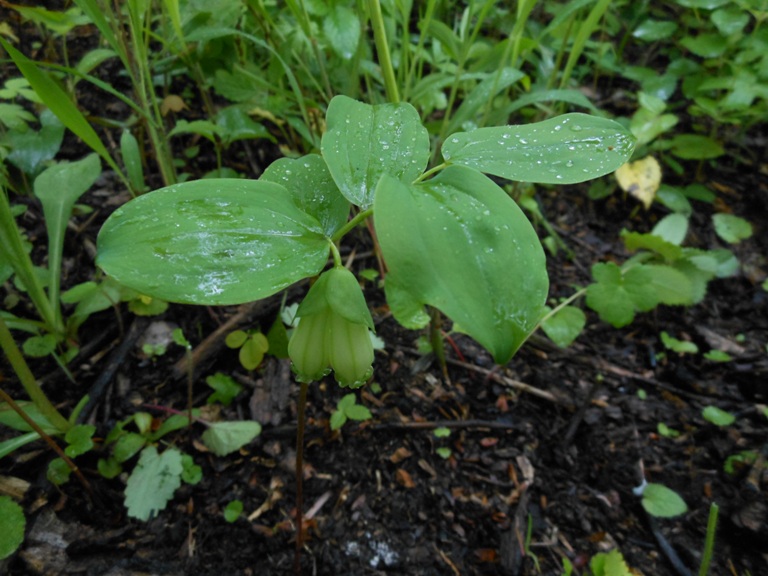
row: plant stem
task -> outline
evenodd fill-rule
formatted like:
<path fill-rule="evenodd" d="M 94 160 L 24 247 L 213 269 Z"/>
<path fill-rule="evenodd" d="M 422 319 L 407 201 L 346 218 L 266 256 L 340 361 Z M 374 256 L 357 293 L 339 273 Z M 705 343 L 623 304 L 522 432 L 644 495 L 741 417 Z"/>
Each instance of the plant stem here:
<path fill-rule="evenodd" d="M 707 576 L 714 549 L 715 534 L 718 522 L 719 506 L 713 502 L 710 507 L 707 529 L 704 548 L 702 556 L 702 562 L 697 576 Z"/>
<path fill-rule="evenodd" d="M 443 375 L 447 383 L 448 380 L 447 364 L 443 339 L 441 331 L 442 316 L 439 310 L 435 308 L 430 308 L 430 325 L 429 329 L 430 343 L 437 359 Z"/>
<path fill-rule="evenodd" d="M 392 103 L 400 103 L 400 98 L 397 83 L 391 59 L 381 7 L 379 0 L 368 0 L 368 5 L 378 57 L 381 68 L 388 100 Z"/>
<path fill-rule="evenodd" d="M 333 243 L 340 241 L 343 237 L 360 223 L 369 217 L 373 214 L 373 208 L 369 208 L 362 211 L 357 214 L 335 233 L 332 239 Z"/>
<path fill-rule="evenodd" d="M 296 467 L 296 545 L 294 559 L 294 572 L 296 576 L 300 576 L 301 572 L 301 555 L 304 543 L 303 520 L 303 451 L 308 383 L 301 382 L 300 385 L 300 394 L 298 404 L 297 424 L 296 447 L 296 457 L 295 461 Z"/>
<path fill-rule="evenodd" d="M 65 453 L 61 448 L 15 401 L 0 387 L 0 398 L 5 402 L 30 426 L 69 467 L 89 494 L 93 491 L 89 483 L 77 466 Z"/>
<path fill-rule="evenodd" d="M 2 316 L 0 316 L 0 346 L 8 359 L 13 369 L 30 398 L 46 419 L 57 429 L 64 433 L 72 426 L 51 403 L 38 384 L 21 352 L 17 346 Z"/>

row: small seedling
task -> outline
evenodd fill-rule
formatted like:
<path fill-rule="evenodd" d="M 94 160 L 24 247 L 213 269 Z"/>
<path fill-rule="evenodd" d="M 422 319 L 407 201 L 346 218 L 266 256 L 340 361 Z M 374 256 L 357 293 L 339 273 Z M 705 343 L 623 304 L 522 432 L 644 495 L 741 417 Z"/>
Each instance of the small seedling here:
<path fill-rule="evenodd" d="M 667 426 L 665 423 L 659 422 L 657 425 L 657 430 L 660 435 L 667 438 L 675 438 L 679 436 L 680 432 Z"/>
<path fill-rule="evenodd" d="M 368 408 L 362 405 L 356 403 L 356 397 L 354 393 L 350 393 L 341 398 L 337 404 L 337 409 L 333 413 L 330 420 L 331 429 L 335 431 L 340 429 L 348 420 L 363 421 L 371 419 L 372 415 Z"/>
<path fill-rule="evenodd" d="M 269 342 L 267 338 L 261 331 L 255 330 L 247 331 L 239 330 L 235 330 L 228 335 L 225 340 L 226 346 L 233 349 L 239 349 L 239 360 L 242 366 L 247 370 L 255 370 L 262 362 L 265 354 L 269 349 Z"/>
<path fill-rule="evenodd" d="M 709 422 L 720 427 L 725 427 L 734 423 L 736 419 L 734 415 L 715 406 L 707 406 L 702 411 L 702 417 Z"/>
<path fill-rule="evenodd" d="M 443 439 L 448 438 L 451 434 L 450 428 L 445 427 L 437 427 L 433 432 L 434 437 L 439 439 Z M 444 459 L 448 459 L 452 455 L 452 451 L 450 447 L 440 446 L 435 449 L 435 451 L 440 457 Z"/>
<path fill-rule="evenodd" d="M 242 514 L 244 506 L 242 500 L 232 500 L 226 505 L 224 512 L 224 517 L 227 522 L 232 523 L 239 519 Z"/>
<path fill-rule="evenodd" d="M 678 516 L 685 513 L 688 509 L 685 502 L 678 493 L 661 484 L 645 482 L 638 487 L 633 489 L 634 494 L 642 498 L 641 503 L 646 512 L 654 517 L 667 518 Z"/>
<path fill-rule="evenodd" d="M 696 354 L 699 350 L 697 345 L 692 342 L 679 340 L 669 335 L 666 331 L 662 331 L 660 336 L 665 348 L 679 354 Z"/>
<path fill-rule="evenodd" d="M 234 381 L 231 377 L 219 372 L 206 378 L 206 382 L 214 391 L 207 399 L 207 404 L 212 404 L 217 402 L 225 406 L 229 406 L 236 396 L 243 390 L 242 386 Z"/>

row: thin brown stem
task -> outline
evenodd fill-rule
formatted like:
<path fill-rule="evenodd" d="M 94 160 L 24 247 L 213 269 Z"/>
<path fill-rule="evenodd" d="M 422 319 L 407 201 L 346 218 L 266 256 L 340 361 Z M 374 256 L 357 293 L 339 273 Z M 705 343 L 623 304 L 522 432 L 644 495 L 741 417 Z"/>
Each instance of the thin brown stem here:
<path fill-rule="evenodd" d="M 300 385 L 300 394 L 298 404 L 296 446 L 296 457 L 295 461 L 296 467 L 296 545 L 294 559 L 294 572 L 296 576 L 300 576 L 301 572 L 301 555 L 304 543 L 303 518 L 303 451 L 308 383 L 301 382 Z"/>

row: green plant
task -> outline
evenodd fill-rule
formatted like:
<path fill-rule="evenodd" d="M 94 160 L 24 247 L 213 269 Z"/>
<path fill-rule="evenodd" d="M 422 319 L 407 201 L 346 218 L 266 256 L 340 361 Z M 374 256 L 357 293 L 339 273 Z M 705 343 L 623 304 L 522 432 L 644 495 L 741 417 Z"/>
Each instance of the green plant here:
<path fill-rule="evenodd" d="M 438 439 L 448 438 L 451 433 L 450 429 L 445 427 L 438 427 L 433 432 L 433 436 Z M 452 451 L 450 447 L 444 446 L 439 446 L 434 450 L 441 458 L 446 459 L 450 458 Z"/>
<path fill-rule="evenodd" d="M 369 420 L 373 416 L 368 408 L 362 405 L 356 403 L 356 397 L 353 392 L 342 397 L 337 404 L 337 409 L 331 414 L 330 425 L 332 430 L 340 430 L 348 420 L 361 421 Z"/>
<path fill-rule="evenodd" d="M 257 330 L 251 330 L 247 332 L 242 330 L 235 330 L 226 336 L 225 343 L 228 348 L 239 349 L 238 357 L 241 364 L 246 370 L 253 370 L 257 368 L 263 360 L 264 356 L 269 349 L 269 342 L 266 336 L 261 332 Z"/>
<path fill-rule="evenodd" d="M 5 559 L 16 551 L 23 541 L 26 524 L 26 519 L 22 508 L 8 496 L 4 495 L 0 497 L 0 560 Z"/>

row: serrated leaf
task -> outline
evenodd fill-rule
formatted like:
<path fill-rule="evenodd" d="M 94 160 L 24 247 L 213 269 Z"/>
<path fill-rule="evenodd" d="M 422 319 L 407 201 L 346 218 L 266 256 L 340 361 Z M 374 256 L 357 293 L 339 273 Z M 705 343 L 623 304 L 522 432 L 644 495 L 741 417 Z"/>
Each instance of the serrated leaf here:
<path fill-rule="evenodd" d="M 581 182 L 610 173 L 626 162 L 634 148 L 634 138 L 619 124 L 613 121 L 580 113 L 573 113 L 532 124 L 482 128 L 469 132 L 456 133 L 448 137 L 442 147 L 443 156 L 448 163 L 468 166 L 489 174 L 513 180 L 538 183 L 569 184 Z"/>
<path fill-rule="evenodd" d="M 720 213 L 712 216 L 712 220 L 714 225 L 715 231 L 720 238 L 729 243 L 738 243 L 745 239 L 750 238 L 753 233 L 752 225 L 744 219 L 734 215 Z"/>
<path fill-rule="evenodd" d="M 175 449 L 169 448 L 159 455 L 155 446 L 148 446 L 142 452 L 138 462 L 127 482 L 125 490 L 125 504 L 129 516 L 144 521 L 148 520 L 158 512 L 164 509 L 176 490 L 181 485 L 182 463 L 182 453 Z"/>
<path fill-rule="evenodd" d="M 335 182 L 342 194 L 351 202 L 363 208 L 368 208 L 373 202 L 375 188 L 382 175 L 386 174 L 404 182 L 413 182 L 426 168 L 430 153 L 429 134 L 422 124 L 417 111 L 408 103 L 373 105 L 364 104 L 344 96 L 336 96 L 330 102 L 327 113 L 327 128 L 322 140 L 322 153 Z"/>
<path fill-rule="evenodd" d="M 323 158 L 315 153 L 297 159 L 281 158 L 269 165 L 260 179 L 282 185 L 290 193 L 296 204 L 302 211 L 316 218 L 325 234 L 331 236 L 346 224 L 350 209 L 350 203 L 340 192 Z"/>
<path fill-rule="evenodd" d="M 215 391 L 207 399 L 208 404 L 219 402 L 225 406 L 229 406 L 236 396 L 242 391 L 243 387 L 230 377 L 220 372 L 206 378 L 206 383 Z"/>
<path fill-rule="evenodd" d="M 644 488 L 642 499 L 642 504 L 645 510 L 651 515 L 657 517 L 666 518 L 678 516 L 685 513 L 688 509 L 686 504 L 682 498 L 674 491 L 660 484 L 650 483 Z"/>
<path fill-rule="evenodd" d="M 215 454 L 219 456 L 225 456 L 240 449 L 241 447 L 250 442 L 260 434 L 261 430 L 261 426 L 258 422 L 252 421 L 236 421 L 234 422 L 221 422 L 211 424 L 203 434 L 202 439 L 206 446 Z"/>
<path fill-rule="evenodd" d="M 26 523 L 26 519 L 22 508 L 8 496 L 0 496 L 0 535 L 0 561 L 12 555 L 19 547 L 24 539 Z"/>
<path fill-rule="evenodd" d="M 222 179 L 213 181 L 195 181 L 167 187 L 144 195 L 131 201 L 113 213 L 103 226 L 98 238 L 98 265 L 119 282 L 144 294 L 172 302 L 217 305 L 243 303 L 264 298 L 304 278 L 318 274 L 327 261 L 329 242 L 315 219 L 299 210 L 283 187 L 269 182 Z"/>
<path fill-rule="evenodd" d="M 662 174 L 660 165 L 656 159 L 652 156 L 648 156 L 640 160 L 634 162 L 621 165 L 615 172 L 615 176 L 621 188 L 637 199 L 641 201 L 646 209 L 650 208 L 661 183 Z"/>
<path fill-rule="evenodd" d="M 658 305 L 658 296 L 655 290 L 651 285 L 652 273 L 644 266 L 635 266 L 628 271 L 624 272 L 613 262 L 595 264 L 592 269 L 592 274 L 596 282 L 587 287 L 586 301 L 589 307 L 598 312 L 600 318 L 618 328 L 626 325 L 632 322 L 635 311 L 647 311 Z"/>
<path fill-rule="evenodd" d="M 694 289 L 692 282 L 688 276 L 679 270 L 670 266 L 649 264 L 643 267 L 650 272 L 650 285 L 656 292 L 659 303 L 667 305 L 692 305 L 694 302 Z"/>
<path fill-rule="evenodd" d="M 542 322 L 542 328 L 547 336 L 558 346 L 564 348 L 570 345 L 579 335 L 582 331 L 586 323 L 586 317 L 584 313 L 581 309 L 571 306 L 566 306 Z"/>
<path fill-rule="evenodd" d="M 734 415 L 715 406 L 707 406 L 702 411 L 702 417 L 709 422 L 718 426 L 723 427 L 728 426 L 734 423 L 736 419 Z"/>
<path fill-rule="evenodd" d="M 525 215 L 503 190 L 482 174 L 466 167 L 454 166 L 446 169 L 435 178 L 416 185 L 407 185 L 387 176 L 383 177 L 376 191 L 374 217 L 380 244 L 389 269 L 385 284 L 387 300 L 397 320 L 407 327 L 417 326 L 426 319 L 424 305 L 433 306 L 442 311 L 472 337 L 490 351 L 497 363 L 505 364 L 525 340 L 541 317 L 548 289 L 544 252 L 536 234 Z"/>

